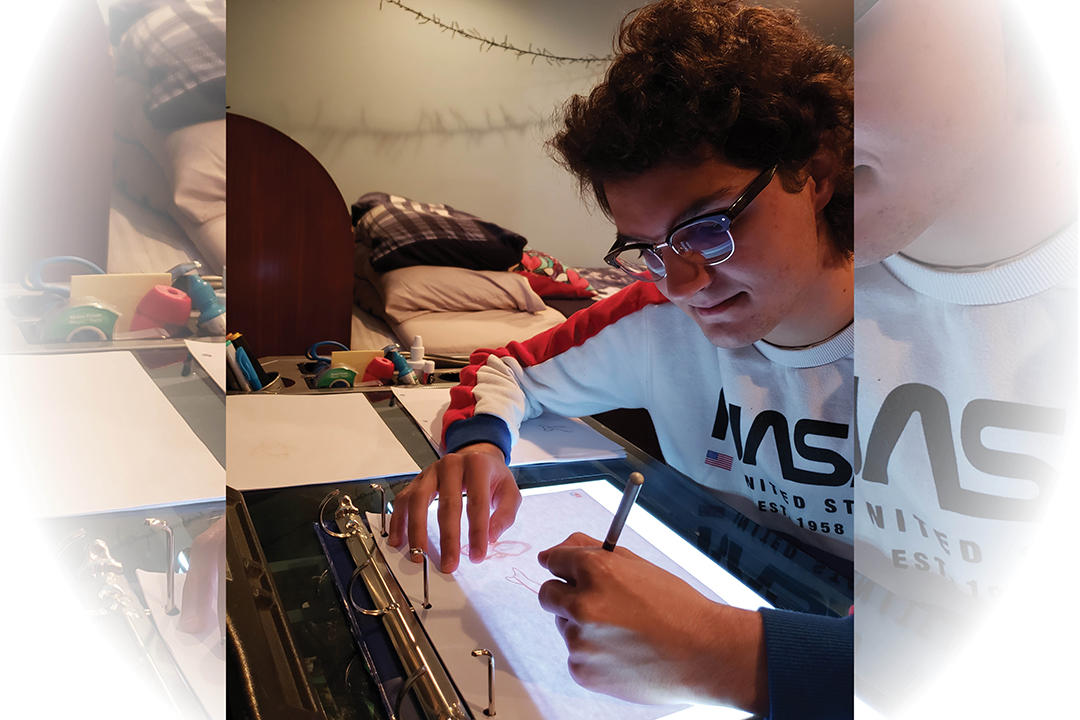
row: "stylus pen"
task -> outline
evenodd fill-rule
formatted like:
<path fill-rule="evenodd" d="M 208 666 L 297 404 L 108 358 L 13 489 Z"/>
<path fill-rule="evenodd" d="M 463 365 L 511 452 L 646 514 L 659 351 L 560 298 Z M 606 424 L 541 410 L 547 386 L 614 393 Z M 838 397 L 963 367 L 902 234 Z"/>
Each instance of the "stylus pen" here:
<path fill-rule="evenodd" d="M 613 519 L 605 540 L 603 544 L 603 549 L 609 551 L 614 550 L 631 509 L 635 502 L 644 481 L 643 474 L 633 471 L 630 475 L 617 511 Z"/>

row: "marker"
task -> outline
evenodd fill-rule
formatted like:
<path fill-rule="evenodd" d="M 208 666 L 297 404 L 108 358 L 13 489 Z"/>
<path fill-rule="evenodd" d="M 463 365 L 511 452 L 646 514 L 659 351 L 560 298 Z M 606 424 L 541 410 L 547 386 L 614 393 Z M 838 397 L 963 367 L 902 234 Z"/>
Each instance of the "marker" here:
<path fill-rule="evenodd" d="M 247 392 L 251 392 L 251 386 L 239 365 L 236 350 L 229 339 L 225 343 L 226 355 L 226 360 L 235 377 L 237 382 L 243 391 Z"/>
<path fill-rule="evenodd" d="M 236 358 L 239 366 L 245 377 L 251 386 L 252 390 L 261 390 L 263 386 L 246 353 L 242 347 L 236 350 Z"/>
<path fill-rule="evenodd" d="M 644 481 L 643 475 L 638 472 L 632 472 L 629 477 L 624 493 L 603 544 L 603 550 L 614 551 L 617 542 L 630 511 L 635 502 Z"/>

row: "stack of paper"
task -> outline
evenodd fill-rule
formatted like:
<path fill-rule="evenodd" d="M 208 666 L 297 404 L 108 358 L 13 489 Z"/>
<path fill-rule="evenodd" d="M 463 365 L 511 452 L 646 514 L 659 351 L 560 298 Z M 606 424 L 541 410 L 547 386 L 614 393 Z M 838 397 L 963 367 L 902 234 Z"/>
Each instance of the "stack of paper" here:
<path fill-rule="evenodd" d="M 239 490 L 248 490 L 328 483 L 419 472 L 419 467 L 394 436 L 362 393 L 325 395 L 232 395 L 227 398 L 226 447 L 229 485 Z"/>
<path fill-rule="evenodd" d="M 11 405 L 2 409 L 12 423 L 11 431 L 20 434 L 29 462 L 20 479 L 30 495 L 34 514 L 48 516 L 91 513 L 130 508 L 168 505 L 223 497 L 226 473 L 130 352 L 102 352 L 0 357 L 0 397 L 10 393 Z"/>

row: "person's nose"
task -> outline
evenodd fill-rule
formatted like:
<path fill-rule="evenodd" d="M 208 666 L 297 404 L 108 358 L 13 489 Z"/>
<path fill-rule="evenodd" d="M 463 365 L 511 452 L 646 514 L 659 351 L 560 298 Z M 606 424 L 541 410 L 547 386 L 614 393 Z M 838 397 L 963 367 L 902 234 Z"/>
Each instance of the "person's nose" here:
<path fill-rule="evenodd" d="M 666 277 L 661 282 L 665 283 L 665 295 L 672 300 L 688 300 L 711 283 L 713 278 L 713 268 L 690 261 L 679 256 L 673 252 L 669 251 L 664 254 L 664 262 Z"/>

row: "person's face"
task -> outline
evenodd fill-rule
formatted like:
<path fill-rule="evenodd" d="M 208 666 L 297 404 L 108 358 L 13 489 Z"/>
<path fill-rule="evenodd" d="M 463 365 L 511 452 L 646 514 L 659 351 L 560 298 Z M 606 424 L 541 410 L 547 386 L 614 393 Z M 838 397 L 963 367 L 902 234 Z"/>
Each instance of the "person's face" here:
<path fill-rule="evenodd" d="M 791 317 L 794 309 L 812 301 L 812 287 L 827 265 L 835 262 L 835 253 L 825 238 L 819 239 L 819 216 L 812 178 L 798 194 L 785 192 L 777 175 L 730 225 L 735 248 L 731 258 L 717 266 L 701 266 L 665 248 L 663 255 L 667 275 L 656 284 L 663 294 L 697 323 L 708 339 L 718 347 L 733 348 L 745 346 L 764 338 Z M 692 217 L 728 207 L 761 171 L 740 169 L 721 161 L 711 160 L 694 167 L 667 164 L 627 180 L 605 184 L 605 193 L 619 236 L 655 243 L 661 243 L 673 226 Z"/>
<path fill-rule="evenodd" d="M 1000 146 L 1007 123 L 1005 65 L 998 4 L 981 0 L 880 0 L 855 24 L 855 248 L 857 265 L 868 265 L 905 248 L 931 225 L 959 209 L 965 201 L 965 184 L 972 180 L 980 160 Z"/>

